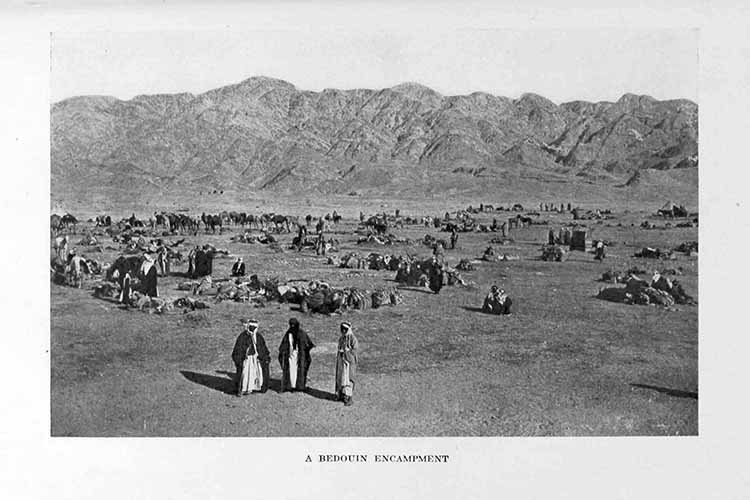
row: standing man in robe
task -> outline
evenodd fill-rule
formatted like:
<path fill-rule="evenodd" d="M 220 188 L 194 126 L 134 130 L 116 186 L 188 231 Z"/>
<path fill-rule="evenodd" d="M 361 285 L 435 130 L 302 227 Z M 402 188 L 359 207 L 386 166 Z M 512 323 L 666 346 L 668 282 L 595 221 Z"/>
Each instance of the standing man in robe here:
<path fill-rule="evenodd" d="M 255 392 L 265 393 L 268 389 L 269 377 L 270 354 L 264 338 L 258 331 L 258 320 L 246 320 L 244 324 L 244 328 L 237 339 L 232 354 L 232 359 L 236 368 L 237 397 Z"/>
<path fill-rule="evenodd" d="M 339 401 L 343 401 L 345 406 L 351 406 L 353 403 L 353 390 L 355 382 L 357 362 L 358 340 L 353 334 L 350 322 L 341 322 L 341 332 L 338 343 L 338 348 L 336 362 L 335 387 L 335 393 Z"/>
<path fill-rule="evenodd" d="M 151 256 L 147 254 L 144 262 L 141 268 L 141 272 L 143 277 L 143 284 L 144 294 L 150 297 L 158 297 L 157 282 L 157 271 Z"/>
<path fill-rule="evenodd" d="M 289 319 L 289 328 L 282 338 L 279 350 L 278 357 L 282 372 L 281 388 L 282 392 L 289 391 L 303 391 L 306 389 L 308 372 L 311 361 L 310 350 L 315 347 L 305 331 L 300 328 L 299 321 L 295 318 Z"/>

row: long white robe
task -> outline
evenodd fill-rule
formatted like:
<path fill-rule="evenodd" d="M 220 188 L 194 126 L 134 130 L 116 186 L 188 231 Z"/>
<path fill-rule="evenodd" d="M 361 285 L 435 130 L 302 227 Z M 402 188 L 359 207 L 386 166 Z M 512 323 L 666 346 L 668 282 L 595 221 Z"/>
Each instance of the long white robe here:
<path fill-rule="evenodd" d="M 263 383 L 263 374 L 257 353 L 257 343 L 255 334 L 253 334 L 252 338 L 255 354 L 249 356 L 244 360 L 241 374 L 240 385 L 240 391 L 244 392 L 259 391 L 261 390 Z"/>
<path fill-rule="evenodd" d="M 293 347 L 293 339 L 292 334 L 290 334 L 288 339 L 290 347 L 289 356 L 289 367 L 288 365 L 289 374 L 290 388 L 297 388 L 298 364 L 298 349 Z"/>

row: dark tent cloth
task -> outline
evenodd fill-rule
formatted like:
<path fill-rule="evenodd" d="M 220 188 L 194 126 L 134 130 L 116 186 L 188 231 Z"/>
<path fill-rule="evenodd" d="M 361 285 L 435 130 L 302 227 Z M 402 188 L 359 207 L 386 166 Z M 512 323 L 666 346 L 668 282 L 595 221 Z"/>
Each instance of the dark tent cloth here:
<path fill-rule="evenodd" d="M 158 297 L 157 286 L 157 273 L 156 266 L 152 265 L 149 269 L 144 279 L 143 284 L 144 294 L 150 297 Z"/>
<path fill-rule="evenodd" d="M 289 354 L 294 347 L 290 345 L 289 338 L 289 334 L 292 334 L 294 346 L 297 346 L 298 352 L 296 390 L 305 390 L 308 372 L 311 362 L 310 350 L 314 348 L 315 346 L 305 331 L 300 328 L 289 328 L 283 337 L 280 345 L 278 357 L 282 372 L 281 391 L 291 390 L 289 367 Z"/>
<path fill-rule="evenodd" d="M 192 277 L 200 277 L 207 276 L 212 274 L 212 266 L 215 252 L 203 250 L 196 250 L 193 273 Z"/>
<path fill-rule="evenodd" d="M 244 331 L 238 335 L 232 354 L 232 359 L 236 368 L 236 382 L 239 389 L 239 387 L 243 364 L 246 358 L 257 353 L 263 376 L 263 380 L 260 392 L 266 392 L 269 384 L 270 371 L 269 369 L 271 357 L 264 338 L 260 333 L 256 332 L 256 346 L 253 345 L 251 333 Z"/>

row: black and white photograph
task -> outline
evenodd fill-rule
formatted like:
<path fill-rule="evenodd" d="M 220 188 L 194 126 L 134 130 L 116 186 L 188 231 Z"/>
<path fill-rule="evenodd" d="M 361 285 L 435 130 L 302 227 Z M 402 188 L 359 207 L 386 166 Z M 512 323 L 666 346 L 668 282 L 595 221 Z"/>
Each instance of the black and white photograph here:
<path fill-rule="evenodd" d="M 0 380 L 0 489 L 8 499 L 212 499 L 241 498 L 476 499 L 519 498 L 741 500 L 750 496 L 744 456 L 747 445 L 745 298 L 748 221 L 747 131 L 750 127 L 750 8 L 737 2 L 542 0 L 393 1 L 11 0 L 0 7 L 0 130 L 3 195 Z"/>
<path fill-rule="evenodd" d="M 696 435 L 698 431 L 698 171 L 697 32 L 693 30 L 610 31 L 498 30 L 414 34 L 257 31 L 247 32 L 51 33 L 51 153 L 51 432 L 53 436 L 549 436 Z"/>

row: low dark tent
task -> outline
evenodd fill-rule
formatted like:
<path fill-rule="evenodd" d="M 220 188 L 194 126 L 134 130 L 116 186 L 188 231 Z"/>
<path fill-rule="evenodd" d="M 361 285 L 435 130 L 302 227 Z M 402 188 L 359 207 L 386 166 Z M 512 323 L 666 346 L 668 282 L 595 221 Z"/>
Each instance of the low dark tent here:
<path fill-rule="evenodd" d="M 201 249 L 196 251 L 193 277 L 201 277 L 211 275 L 214 256 L 214 252 L 210 250 L 203 250 Z"/>
<path fill-rule="evenodd" d="M 586 246 L 587 231 L 584 229 L 577 229 L 573 230 L 570 242 L 570 250 L 586 251 L 587 245 Z"/>

